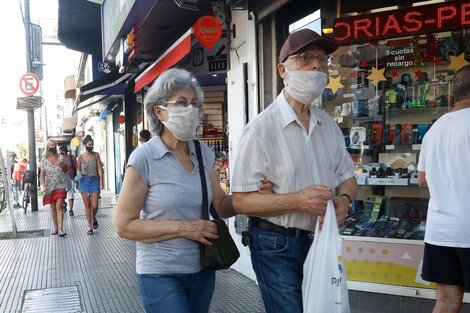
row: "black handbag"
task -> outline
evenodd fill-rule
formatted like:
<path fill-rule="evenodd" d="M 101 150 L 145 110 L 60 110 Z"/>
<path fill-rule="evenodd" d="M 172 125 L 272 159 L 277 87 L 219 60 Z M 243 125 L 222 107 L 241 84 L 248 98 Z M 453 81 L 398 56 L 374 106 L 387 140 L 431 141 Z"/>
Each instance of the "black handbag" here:
<path fill-rule="evenodd" d="M 211 203 L 210 208 L 210 213 L 214 219 L 212 220 L 217 226 L 218 239 L 210 239 L 213 245 L 210 246 L 200 243 L 200 256 L 202 269 L 206 271 L 211 271 L 215 270 L 226 269 L 236 262 L 240 255 L 235 243 L 224 220 L 219 217 L 215 209 Z M 202 218 L 208 220 L 208 198 L 207 187 L 203 163 L 200 145 L 199 141 L 195 140 L 194 142 L 200 173 L 203 198 L 202 211 Z"/>

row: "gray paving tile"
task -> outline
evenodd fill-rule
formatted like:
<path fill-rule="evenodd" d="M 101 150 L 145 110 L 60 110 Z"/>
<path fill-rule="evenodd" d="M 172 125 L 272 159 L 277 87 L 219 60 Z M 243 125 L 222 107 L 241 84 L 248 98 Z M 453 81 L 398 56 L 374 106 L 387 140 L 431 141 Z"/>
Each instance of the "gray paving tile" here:
<path fill-rule="evenodd" d="M 25 290 L 78 286 L 81 305 L 84 312 L 103 313 L 107 312 L 140 313 L 143 309 L 136 284 L 135 265 L 135 243 L 118 237 L 115 232 L 114 219 L 115 196 L 103 194 L 98 215 L 99 227 L 93 236 L 88 236 L 83 204 L 77 193 L 74 207 L 75 217 L 65 214 L 64 229 L 67 233 L 66 237 L 51 236 L 49 230 L 46 237 L 8 240 L 0 240 L 0 312 L 20 312 Z M 235 271 L 231 269 L 217 272 L 216 288 L 209 313 L 264 313 L 261 297 L 256 283 Z M 409 313 L 429 312 L 433 301 L 411 298 L 406 298 L 363 292 L 350 291 L 351 307 L 352 313 L 380 312 Z M 25 215 L 22 210 L 15 210 L 18 231 L 27 231 L 41 229 L 52 229 L 49 207 L 41 207 L 37 213 L 29 211 Z M 11 231 L 9 211 L 0 213 L 0 232 Z M 461 312 L 468 313 L 470 305 L 466 303 Z"/>

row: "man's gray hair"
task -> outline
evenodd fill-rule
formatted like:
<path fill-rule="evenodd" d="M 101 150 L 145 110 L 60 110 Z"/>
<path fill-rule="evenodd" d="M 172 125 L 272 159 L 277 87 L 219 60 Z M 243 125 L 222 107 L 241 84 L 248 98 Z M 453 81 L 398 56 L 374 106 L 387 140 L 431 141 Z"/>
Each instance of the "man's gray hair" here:
<path fill-rule="evenodd" d="M 157 135 L 160 135 L 163 129 L 163 125 L 154 112 L 154 107 L 163 105 L 178 91 L 189 87 L 193 89 L 196 94 L 200 118 L 202 116 L 203 92 L 195 77 L 188 71 L 183 69 L 173 68 L 161 74 L 154 82 L 145 96 L 144 103 L 149 121 L 151 132 Z"/>

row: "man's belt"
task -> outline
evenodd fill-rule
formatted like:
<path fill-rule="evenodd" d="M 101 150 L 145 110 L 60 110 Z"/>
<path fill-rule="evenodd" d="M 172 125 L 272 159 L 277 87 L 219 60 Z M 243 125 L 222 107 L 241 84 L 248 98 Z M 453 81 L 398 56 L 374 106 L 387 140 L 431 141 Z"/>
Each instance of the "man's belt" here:
<path fill-rule="evenodd" d="M 255 217 L 249 217 L 249 225 L 262 229 L 271 231 L 279 233 L 294 238 L 303 238 L 314 239 L 314 233 L 306 230 L 291 227 L 287 228 L 282 226 L 277 225 L 267 220 L 261 218 Z"/>

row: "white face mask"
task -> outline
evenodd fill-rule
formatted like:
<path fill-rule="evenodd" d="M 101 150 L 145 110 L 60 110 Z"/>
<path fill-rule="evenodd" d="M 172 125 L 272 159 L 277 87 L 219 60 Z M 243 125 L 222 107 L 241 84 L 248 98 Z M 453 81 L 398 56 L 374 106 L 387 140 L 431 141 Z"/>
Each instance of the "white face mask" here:
<path fill-rule="evenodd" d="M 296 100 L 304 104 L 309 105 L 317 98 L 321 96 L 325 88 L 327 81 L 327 74 L 319 71 L 288 71 L 287 67 L 285 66 L 287 76 L 284 80 L 284 84 L 286 87 L 289 94 Z"/>
<path fill-rule="evenodd" d="M 168 112 L 168 121 L 162 121 L 163 125 L 170 130 L 173 135 L 178 139 L 182 141 L 186 141 L 191 140 L 194 134 L 199 123 L 199 116 L 198 109 L 189 104 L 187 107 L 168 107 L 160 106 L 160 108 Z"/>

